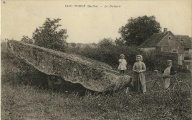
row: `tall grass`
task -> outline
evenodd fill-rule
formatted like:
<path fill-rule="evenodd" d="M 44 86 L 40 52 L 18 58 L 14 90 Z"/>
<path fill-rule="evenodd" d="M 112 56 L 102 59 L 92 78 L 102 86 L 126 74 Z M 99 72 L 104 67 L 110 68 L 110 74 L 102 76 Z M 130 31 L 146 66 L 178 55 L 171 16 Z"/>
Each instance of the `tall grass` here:
<path fill-rule="evenodd" d="M 147 119 L 145 120 L 152 119 L 174 119 L 172 118 L 182 119 L 186 120 L 189 119 L 190 111 L 189 101 L 184 99 L 180 106 L 176 106 L 177 104 L 170 100 L 166 95 L 162 93 L 158 95 L 154 94 L 138 95 L 140 94 L 125 94 L 125 92 L 120 92 L 116 93 L 112 96 L 108 95 L 92 95 L 88 93 L 84 96 L 80 96 L 75 93 L 59 93 L 48 90 L 35 89 L 35 88 L 30 86 L 16 85 L 15 86 L 11 85 L 2 85 L 2 119 L 38 119 L 36 120 L 49 119 L 78 119 L 76 120 L 83 119 Z"/>

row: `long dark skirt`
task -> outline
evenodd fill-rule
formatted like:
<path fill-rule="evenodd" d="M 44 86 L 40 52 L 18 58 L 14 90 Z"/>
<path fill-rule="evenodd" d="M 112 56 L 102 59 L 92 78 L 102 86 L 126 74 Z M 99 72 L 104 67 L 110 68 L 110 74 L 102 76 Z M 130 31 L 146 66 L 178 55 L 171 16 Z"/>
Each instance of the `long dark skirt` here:
<path fill-rule="evenodd" d="M 139 74 L 137 73 L 135 73 L 134 76 L 134 83 L 133 81 L 134 87 L 134 91 L 136 92 L 140 92 L 138 93 L 142 92 L 141 93 L 143 92 L 142 87 L 142 85 Z"/>
<path fill-rule="evenodd" d="M 137 80 L 134 80 L 134 88 L 133 88 L 135 92 L 142 93 L 143 92 L 142 87 L 142 85 L 139 79 L 135 79 Z"/>

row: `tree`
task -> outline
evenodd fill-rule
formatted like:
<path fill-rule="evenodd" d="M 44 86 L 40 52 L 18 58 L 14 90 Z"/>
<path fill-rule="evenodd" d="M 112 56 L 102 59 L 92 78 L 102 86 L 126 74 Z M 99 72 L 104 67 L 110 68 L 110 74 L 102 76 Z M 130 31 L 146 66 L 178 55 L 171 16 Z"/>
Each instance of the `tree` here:
<path fill-rule="evenodd" d="M 159 23 L 156 21 L 154 16 L 141 16 L 143 17 L 131 18 L 129 19 L 127 24 L 124 26 L 123 26 L 119 29 L 119 33 L 120 33 L 122 38 L 125 42 L 126 45 L 135 45 L 137 46 L 141 44 L 149 37 L 154 33 L 157 33 L 161 31 L 160 23 Z"/>
<path fill-rule="evenodd" d="M 29 38 L 29 37 L 24 35 L 22 39 L 21 40 L 21 41 L 26 43 L 33 44 L 33 39 Z"/>
<path fill-rule="evenodd" d="M 121 46 L 125 45 L 125 42 L 122 38 L 121 36 L 120 38 L 116 38 L 115 43 L 117 44 L 115 45 Z"/>
<path fill-rule="evenodd" d="M 100 40 L 98 44 L 99 46 L 100 47 L 105 47 L 106 48 L 107 47 L 114 46 L 114 44 L 115 44 L 111 38 L 105 38 L 101 40 L 101 42 Z"/>
<path fill-rule="evenodd" d="M 71 43 L 72 48 L 73 47 L 76 47 L 76 43 Z"/>
<path fill-rule="evenodd" d="M 37 27 L 33 34 L 33 38 L 35 41 L 35 45 L 38 45 L 39 46 L 48 48 L 60 51 L 65 51 L 66 38 L 68 37 L 67 32 L 67 30 L 66 29 L 62 29 L 58 30 L 58 27 L 62 26 L 59 23 L 59 21 L 62 19 L 56 19 L 50 20 L 50 18 L 47 18 L 43 25 L 44 26 L 42 26 L 38 28 Z"/>

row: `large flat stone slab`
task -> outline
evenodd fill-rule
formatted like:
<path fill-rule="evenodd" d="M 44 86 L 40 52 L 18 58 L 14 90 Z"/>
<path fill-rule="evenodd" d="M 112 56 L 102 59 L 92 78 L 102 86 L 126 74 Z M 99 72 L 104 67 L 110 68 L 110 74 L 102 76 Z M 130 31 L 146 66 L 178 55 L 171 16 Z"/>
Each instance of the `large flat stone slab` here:
<path fill-rule="evenodd" d="M 108 65 L 98 61 L 94 60 L 81 56 L 73 54 L 70 54 L 53 50 L 41 47 L 34 45 L 21 42 L 12 40 L 10 40 L 7 44 L 9 53 L 21 59 L 25 60 L 26 63 L 31 65 L 37 69 L 38 70 L 46 74 L 50 75 L 54 75 L 63 78 L 63 79 L 72 83 L 78 83 L 85 87 L 86 88 L 91 90 L 100 92 L 109 91 L 116 91 L 124 87 L 129 83 L 132 78 L 131 76 L 125 75 L 119 75 L 118 71 L 113 70 L 111 66 Z"/>

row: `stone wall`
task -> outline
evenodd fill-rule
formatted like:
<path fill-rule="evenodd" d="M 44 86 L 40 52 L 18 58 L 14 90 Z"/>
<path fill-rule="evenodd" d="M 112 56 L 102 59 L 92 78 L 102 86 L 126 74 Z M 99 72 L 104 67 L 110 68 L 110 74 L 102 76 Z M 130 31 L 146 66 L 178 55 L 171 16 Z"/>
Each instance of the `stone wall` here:
<path fill-rule="evenodd" d="M 95 60 L 90 59 L 79 55 L 65 53 L 37 46 L 30 44 L 25 43 L 12 40 L 8 42 L 8 49 L 9 53 L 14 55 L 19 58 L 25 60 L 27 64 L 29 64 L 36 68 L 38 70 L 49 75 L 54 75 L 63 78 L 63 79 L 72 83 L 79 83 L 86 88 L 95 91 L 101 92 L 108 91 L 112 90 L 115 91 L 124 87 L 129 83 L 132 78 L 133 77 L 127 76 L 129 75 L 120 76 L 118 72 L 113 70 L 112 70 L 111 66 L 108 65 Z"/>

